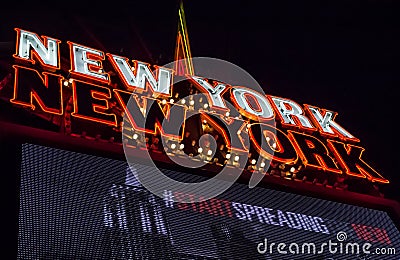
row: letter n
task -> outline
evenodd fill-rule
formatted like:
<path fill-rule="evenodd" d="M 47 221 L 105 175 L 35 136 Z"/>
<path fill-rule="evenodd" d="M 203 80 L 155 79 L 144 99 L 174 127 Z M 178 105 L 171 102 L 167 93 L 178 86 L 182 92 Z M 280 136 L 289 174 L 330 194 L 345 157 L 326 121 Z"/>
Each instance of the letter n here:
<path fill-rule="evenodd" d="M 62 94 L 62 86 L 63 78 L 62 76 L 46 72 L 40 73 L 33 69 L 23 67 L 14 65 L 15 72 L 14 95 L 10 102 L 12 103 L 31 108 L 33 110 L 37 110 L 35 105 L 39 105 L 40 109 L 45 112 L 59 115 L 63 115 Z"/>

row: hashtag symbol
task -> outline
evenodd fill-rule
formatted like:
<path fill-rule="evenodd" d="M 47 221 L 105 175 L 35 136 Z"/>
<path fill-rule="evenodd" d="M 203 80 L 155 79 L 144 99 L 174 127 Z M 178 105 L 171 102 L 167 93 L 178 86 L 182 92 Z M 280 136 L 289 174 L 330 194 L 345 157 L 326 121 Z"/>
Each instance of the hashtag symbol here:
<path fill-rule="evenodd" d="M 173 192 L 168 190 L 164 190 L 163 196 L 164 194 L 164 199 L 166 207 L 172 208 L 174 207 L 173 202 L 174 204 L 174 197 Z"/>

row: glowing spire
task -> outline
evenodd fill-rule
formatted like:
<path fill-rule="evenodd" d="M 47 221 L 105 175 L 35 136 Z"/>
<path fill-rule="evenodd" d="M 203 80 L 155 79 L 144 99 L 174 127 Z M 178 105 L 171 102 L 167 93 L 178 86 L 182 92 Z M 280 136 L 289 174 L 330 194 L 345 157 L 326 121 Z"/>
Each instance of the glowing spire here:
<path fill-rule="evenodd" d="M 183 3 L 181 0 L 178 12 L 179 17 L 178 26 L 178 30 L 176 43 L 175 54 L 175 68 L 176 75 L 184 76 L 185 74 L 194 75 L 194 71 L 193 64 L 191 58 L 192 58 L 189 41 L 188 34 L 186 26 L 186 22 L 183 5 Z"/>

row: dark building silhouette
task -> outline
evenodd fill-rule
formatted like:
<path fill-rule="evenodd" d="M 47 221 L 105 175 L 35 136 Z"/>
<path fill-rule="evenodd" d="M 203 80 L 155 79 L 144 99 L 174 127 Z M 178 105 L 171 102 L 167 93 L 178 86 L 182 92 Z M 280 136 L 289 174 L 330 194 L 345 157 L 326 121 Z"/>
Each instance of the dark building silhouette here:
<path fill-rule="evenodd" d="M 118 185 L 113 185 L 110 189 L 110 194 L 105 198 L 104 213 L 104 217 L 105 225 L 109 228 L 111 256 L 112 259 L 160 259 L 160 254 L 165 259 L 177 259 L 177 256 L 173 249 L 172 243 L 172 239 L 169 227 L 161 208 L 159 198 L 139 187 L 133 187 Z"/>
<path fill-rule="evenodd" d="M 228 224 L 222 222 L 220 223 L 216 223 L 211 225 L 211 229 L 217 246 L 218 254 L 221 260 L 226 260 L 255 259 L 253 260 L 262 259 L 266 258 L 262 255 L 258 254 L 255 249 L 257 244 L 247 238 L 244 233 L 244 230 Z M 255 233 L 255 231 L 249 231 L 251 232 Z"/>

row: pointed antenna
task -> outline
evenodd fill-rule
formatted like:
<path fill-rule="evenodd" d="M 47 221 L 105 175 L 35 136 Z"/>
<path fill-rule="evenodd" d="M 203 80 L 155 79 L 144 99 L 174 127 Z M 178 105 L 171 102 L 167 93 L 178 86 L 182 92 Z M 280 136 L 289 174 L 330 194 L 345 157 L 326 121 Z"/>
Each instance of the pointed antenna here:
<path fill-rule="evenodd" d="M 184 10 L 183 5 L 183 1 L 180 2 L 178 13 L 179 18 L 178 25 L 178 30 L 176 42 L 175 55 L 175 68 L 176 75 L 184 76 L 185 74 L 194 75 L 194 71 L 188 35 Z"/>

